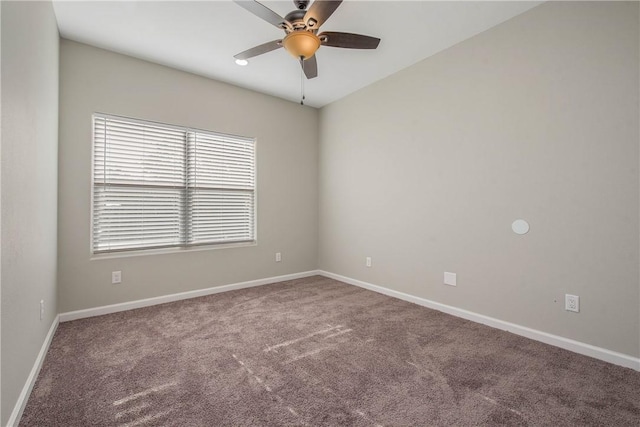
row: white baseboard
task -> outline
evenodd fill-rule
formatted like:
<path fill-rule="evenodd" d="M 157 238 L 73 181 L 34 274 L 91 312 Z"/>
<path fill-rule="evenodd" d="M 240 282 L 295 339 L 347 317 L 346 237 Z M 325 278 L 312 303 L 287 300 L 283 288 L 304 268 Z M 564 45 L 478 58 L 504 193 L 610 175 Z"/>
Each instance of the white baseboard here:
<path fill-rule="evenodd" d="M 59 323 L 59 316 L 57 315 L 51 325 L 35 361 L 34 365 L 20 394 L 7 423 L 7 427 L 13 427 L 17 426 L 21 418 L 29 397 L 33 388 L 54 335 Z"/>
<path fill-rule="evenodd" d="M 317 270 L 302 272 L 273 277 L 202 289 L 173 294 L 133 301 L 98 307 L 62 313 L 59 316 L 60 322 L 64 322 L 129 310 L 161 304 L 203 296 L 224 292 L 241 289 L 265 285 L 284 281 L 298 279 L 320 274 Z"/>
<path fill-rule="evenodd" d="M 340 275 L 320 270 L 318 274 L 353 285 L 443 312 L 462 318 L 503 330 L 538 341 L 601 360 L 617 365 L 640 371 L 640 358 L 635 357 L 548 333 L 522 326 L 451 306 L 408 294 Z"/>

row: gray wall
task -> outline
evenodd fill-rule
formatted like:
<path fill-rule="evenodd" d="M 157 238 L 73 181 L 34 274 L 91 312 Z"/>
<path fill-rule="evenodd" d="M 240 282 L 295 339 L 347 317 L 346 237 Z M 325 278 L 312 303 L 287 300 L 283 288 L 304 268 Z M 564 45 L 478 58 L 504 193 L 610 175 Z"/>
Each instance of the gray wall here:
<path fill-rule="evenodd" d="M 638 3 L 549 2 L 320 110 L 320 268 L 371 283 L 634 356 L 640 355 L 639 335 L 639 108 Z M 573 293 L 581 297 L 581 313 L 564 311 L 564 293 Z M 515 236 L 509 225 L 519 217 L 531 222 L 530 234 Z M 458 273 L 458 287 L 443 286 L 443 271 Z M 365 268 L 365 256 L 373 257 L 373 267 Z"/>
<path fill-rule="evenodd" d="M 2 1 L 1 6 L 1 56 L 2 115 L 1 180 L 1 325 L 2 426 L 6 424 L 57 312 L 56 287 L 58 92 L 58 70 L 59 36 L 52 7 L 49 2 L 25 3 Z M 45 302 L 45 316 L 41 322 L 39 315 L 39 303 L 42 298 Z"/>
<path fill-rule="evenodd" d="M 58 253 L 60 313 L 75 310 L 315 269 L 317 264 L 318 110 L 310 108 L 151 63 L 62 39 L 60 62 L 59 238 Z M 91 116 L 95 111 L 205 129 L 257 138 L 258 246 L 94 260 L 90 260 Z M 122 270 L 123 284 L 111 285 L 111 271 Z M 275 252 L 282 252 L 282 262 L 275 263 Z"/>

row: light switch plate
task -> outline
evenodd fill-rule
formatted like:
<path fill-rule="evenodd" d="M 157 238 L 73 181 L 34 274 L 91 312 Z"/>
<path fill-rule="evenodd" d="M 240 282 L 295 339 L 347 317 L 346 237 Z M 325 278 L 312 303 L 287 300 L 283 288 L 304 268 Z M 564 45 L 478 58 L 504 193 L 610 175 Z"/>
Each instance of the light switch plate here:
<path fill-rule="evenodd" d="M 112 284 L 120 284 L 122 280 L 122 275 L 121 271 L 113 271 L 112 274 Z"/>
<path fill-rule="evenodd" d="M 457 277 L 456 273 L 446 272 L 444 272 L 444 284 L 447 285 L 453 286 L 457 286 Z"/>

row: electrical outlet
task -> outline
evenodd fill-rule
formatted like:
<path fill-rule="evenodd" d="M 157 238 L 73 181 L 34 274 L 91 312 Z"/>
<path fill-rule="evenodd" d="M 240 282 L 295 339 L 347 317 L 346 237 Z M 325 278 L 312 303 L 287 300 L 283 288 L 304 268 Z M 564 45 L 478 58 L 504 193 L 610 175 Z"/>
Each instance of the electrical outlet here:
<path fill-rule="evenodd" d="M 275 254 L 275 261 L 277 262 L 281 262 L 281 253 L 279 252 Z"/>
<path fill-rule="evenodd" d="M 120 284 L 122 281 L 122 272 L 120 271 L 113 271 L 112 274 L 112 284 Z"/>
<path fill-rule="evenodd" d="M 43 320 L 44 316 L 44 311 L 45 309 L 44 304 L 44 300 L 41 300 L 40 303 L 40 320 Z"/>
<path fill-rule="evenodd" d="M 372 261 L 371 257 L 366 257 L 366 267 L 372 267 Z"/>
<path fill-rule="evenodd" d="M 453 286 L 457 286 L 457 277 L 456 273 L 444 272 L 444 284 L 447 285 Z"/>
<path fill-rule="evenodd" d="M 569 311 L 578 312 L 579 312 L 579 296 L 566 294 L 565 297 L 565 310 Z"/>

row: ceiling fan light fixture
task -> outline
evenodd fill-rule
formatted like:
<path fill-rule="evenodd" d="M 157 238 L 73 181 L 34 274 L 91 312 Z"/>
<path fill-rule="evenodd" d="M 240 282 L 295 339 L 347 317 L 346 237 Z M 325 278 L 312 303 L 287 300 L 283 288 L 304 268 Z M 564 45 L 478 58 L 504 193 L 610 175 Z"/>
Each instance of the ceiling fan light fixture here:
<path fill-rule="evenodd" d="M 237 59 L 236 58 L 235 63 L 240 66 L 244 66 L 248 65 L 248 61 L 244 59 Z"/>
<path fill-rule="evenodd" d="M 313 56 L 320 46 L 321 42 L 317 36 L 311 32 L 302 30 L 303 31 L 294 31 L 288 34 L 282 41 L 283 47 L 293 56 L 297 59 L 302 58 L 305 60 Z"/>
<path fill-rule="evenodd" d="M 297 10 L 289 12 L 284 18 L 267 7 L 257 0 L 233 0 L 239 5 L 257 17 L 276 27 L 284 30 L 286 36 L 282 39 L 275 40 L 259 45 L 238 54 L 234 57 L 246 59 L 270 52 L 282 47 L 298 61 L 307 79 L 312 79 L 318 76 L 317 58 L 315 54 L 321 45 L 329 47 L 352 49 L 376 49 L 380 41 L 379 38 L 359 34 L 329 31 L 318 34 L 320 28 L 341 4 L 344 0 L 312 0 L 293 0 Z M 307 9 L 310 2 L 311 6 Z"/>

